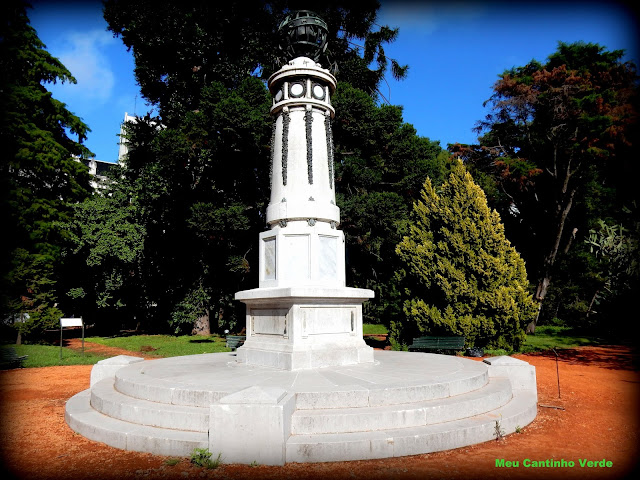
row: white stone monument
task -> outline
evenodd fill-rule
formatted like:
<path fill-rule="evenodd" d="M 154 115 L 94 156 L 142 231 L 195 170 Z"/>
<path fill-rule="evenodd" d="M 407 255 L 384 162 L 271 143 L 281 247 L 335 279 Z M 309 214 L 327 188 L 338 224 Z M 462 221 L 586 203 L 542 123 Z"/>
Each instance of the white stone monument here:
<path fill-rule="evenodd" d="M 362 303 L 375 295 L 371 290 L 345 287 L 345 236 L 338 228 L 341 213 L 335 203 L 334 156 L 331 122 L 334 112 L 330 99 L 336 87 L 335 77 L 309 57 L 299 55 L 271 76 L 268 85 L 273 98 L 271 113 L 273 117 L 271 169 L 271 199 L 265 216 L 269 229 L 259 235 L 259 288 L 238 292 L 235 297 L 246 304 L 246 343 L 237 350 L 238 362 L 294 370 L 373 362 L 373 349 L 366 345 L 362 337 Z"/>
<path fill-rule="evenodd" d="M 536 369 L 525 362 L 507 357 L 490 358 L 483 363 L 454 356 L 412 352 L 380 351 L 373 352 L 362 340 L 362 303 L 373 296 L 373 291 L 345 287 L 344 236 L 338 228 L 340 217 L 335 201 L 330 97 L 335 88 L 335 77 L 318 65 L 316 51 L 326 42 L 326 24 L 311 12 L 301 11 L 289 15 L 289 62 L 269 79 L 274 120 L 272 147 L 271 200 L 265 216 L 270 229 L 260 234 L 259 288 L 235 294 L 247 306 L 247 342 L 234 353 L 226 352 L 148 360 L 122 356 L 100 362 L 92 371 L 90 388 L 73 396 L 66 404 L 65 417 L 68 426 L 86 437 L 118 448 L 164 455 L 189 456 L 196 448 L 207 449 L 226 463 L 281 465 L 287 462 L 315 462 L 371 459 L 423 454 L 496 439 L 496 430 L 510 434 L 534 420 L 537 410 Z"/>

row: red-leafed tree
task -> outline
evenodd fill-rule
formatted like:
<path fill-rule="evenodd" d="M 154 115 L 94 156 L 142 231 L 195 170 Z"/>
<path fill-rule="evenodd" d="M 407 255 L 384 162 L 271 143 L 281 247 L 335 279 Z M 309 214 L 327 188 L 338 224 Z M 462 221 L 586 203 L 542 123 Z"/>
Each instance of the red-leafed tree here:
<path fill-rule="evenodd" d="M 632 140 L 637 133 L 637 78 L 634 64 L 622 62 L 623 51 L 608 51 L 596 44 L 578 42 L 573 44 L 560 43 L 557 51 L 543 64 L 536 61 L 504 72 L 494 86 L 492 97 L 485 103 L 491 106 L 490 114 L 476 127 L 479 133 L 484 132 L 479 146 L 453 146 L 452 151 L 467 162 L 477 180 L 485 187 L 505 220 L 508 235 L 527 260 L 528 270 L 536 287 L 535 296 L 541 309 L 560 257 L 569 252 L 576 239 L 585 237 L 596 219 L 611 216 L 612 205 L 631 204 L 634 193 L 629 180 L 631 172 L 638 170 Z M 534 332 L 538 317 L 527 328 Z"/>

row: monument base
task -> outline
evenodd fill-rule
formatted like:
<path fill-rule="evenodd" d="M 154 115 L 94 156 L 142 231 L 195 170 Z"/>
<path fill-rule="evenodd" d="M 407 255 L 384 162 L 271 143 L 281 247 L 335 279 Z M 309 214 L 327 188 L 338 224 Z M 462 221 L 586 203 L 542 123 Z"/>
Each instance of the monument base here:
<path fill-rule="evenodd" d="M 285 287 L 261 288 L 238 292 L 235 298 L 246 304 L 246 342 L 237 351 L 238 362 L 287 370 L 297 370 L 360 364 L 373 362 L 373 349 L 364 343 L 362 327 L 362 303 L 375 295 L 371 290 L 343 287 L 308 287 Z"/>
<path fill-rule="evenodd" d="M 491 358 L 481 362 L 455 356 L 375 350 L 375 362 L 357 365 L 288 371 L 236 363 L 236 353 L 217 353 L 168 358 L 131 363 L 130 358 L 112 360 L 122 367 L 71 398 L 66 404 L 65 419 L 70 428 L 90 439 L 118 448 L 170 456 L 190 456 L 196 448 L 209 449 L 215 459 L 220 454 L 224 463 L 279 465 L 290 462 L 319 462 L 375 459 L 421 454 L 467 446 L 496 439 L 496 430 L 510 434 L 529 424 L 536 416 L 537 397 L 535 368 L 525 362 L 507 357 Z"/>

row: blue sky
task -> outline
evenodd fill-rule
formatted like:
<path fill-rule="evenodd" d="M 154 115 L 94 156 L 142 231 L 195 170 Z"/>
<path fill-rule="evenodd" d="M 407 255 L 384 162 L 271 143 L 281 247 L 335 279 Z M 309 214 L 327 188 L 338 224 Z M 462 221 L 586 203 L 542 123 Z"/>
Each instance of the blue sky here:
<path fill-rule="evenodd" d="M 623 49 L 627 51 L 625 59 L 640 63 L 636 18 L 624 4 L 613 1 L 552 2 L 408 1 L 383 1 L 377 23 L 400 28 L 399 38 L 386 48 L 387 55 L 410 67 L 407 79 L 397 83 L 389 74 L 380 90 L 391 104 L 404 106 L 404 120 L 414 125 L 420 135 L 439 141 L 443 147 L 453 142 L 472 143 L 477 139 L 471 128 L 486 114 L 483 103 L 491 94 L 491 87 L 505 69 L 525 64 L 532 59 L 543 61 L 556 50 L 558 41 L 572 42 L 581 40 L 600 44 L 610 49 Z M 33 9 L 28 12 L 32 25 L 51 53 L 62 61 L 77 79 L 78 84 L 48 85 L 55 97 L 66 103 L 69 109 L 84 120 L 92 130 L 86 143 L 99 160 L 116 161 L 119 128 L 125 113 L 144 115 L 150 108 L 140 95 L 133 74 L 134 60 L 120 40 L 107 31 L 99 1 L 69 2 L 32 0 Z"/>

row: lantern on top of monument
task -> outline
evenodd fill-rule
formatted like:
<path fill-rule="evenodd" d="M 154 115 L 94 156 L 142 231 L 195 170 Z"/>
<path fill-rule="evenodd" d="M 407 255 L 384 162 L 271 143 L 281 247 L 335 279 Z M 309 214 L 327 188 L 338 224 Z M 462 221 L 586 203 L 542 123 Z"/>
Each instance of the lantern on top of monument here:
<path fill-rule="evenodd" d="M 280 24 L 278 29 L 281 37 L 280 49 L 284 52 L 285 59 L 288 60 L 298 57 L 308 57 L 318 62 L 320 57 L 325 51 L 327 47 L 328 28 L 326 22 L 314 12 L 307 10 L 297 10 L 289 13 Z"/>

